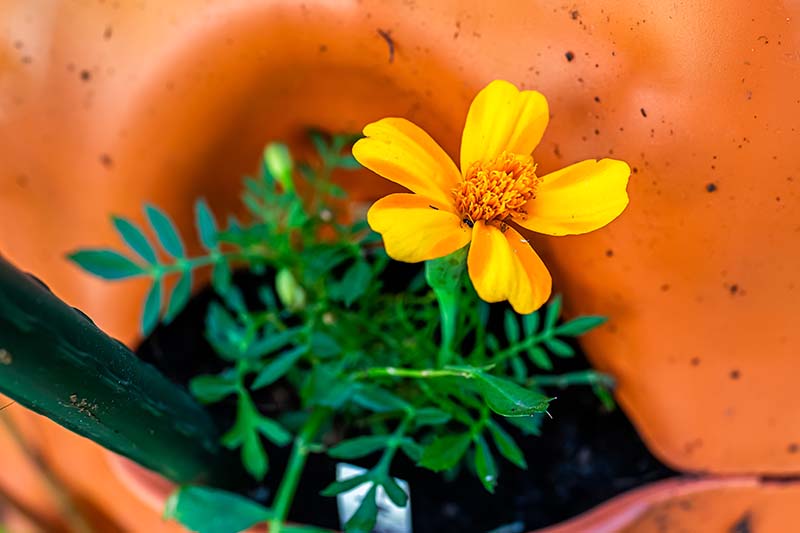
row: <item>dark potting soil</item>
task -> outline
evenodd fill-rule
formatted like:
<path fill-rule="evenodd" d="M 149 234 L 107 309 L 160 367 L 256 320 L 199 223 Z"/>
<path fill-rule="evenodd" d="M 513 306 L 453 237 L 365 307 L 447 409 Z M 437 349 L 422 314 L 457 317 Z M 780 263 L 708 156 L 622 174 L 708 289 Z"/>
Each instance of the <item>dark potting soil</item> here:
<path fill-rule="evenodd" d="M 512 427 L 506 426 L 525 452 L 528 470 L 521 470 L 498 456 L 498 485 L 494 494 L 488 494 L 474 475 L 464 469 L 450 482 L 433 472 L 417 467 L 400 453 L 392 464 L 392 475 L 409 482 L 414 533 L 465 532 L 487 532 L 507 525 L 507 532 L 521 532 L 554 524 L 572 517 L 625 491 L 676 474 L 651 455 L 626 417 L 618 408 L 607 412 L 588 386 L 547 391 L 558 398 L 550 406 L 551 419 L 545 418 L 539 437 L 525 437 Z M 221 371 L 224 366 L 203 336 L 205 311 L 214 294 L 208 289 L 194 297 L 184 311 L 169 326 L 159 326 L 136 352 L 142 359 L 155 365 L 172 380 L 185 386 L 193 376 Z M 290 515 L 290 520 L 336 529 L 340 527 L 335 498 L 323 497 L 318 493 L 334 479 L 336 462 L 322 454 L 311 454 L 304 472 Z M 265 442 L 270 460 L 270 469 L 262 485 L 244 483 L 239 491 L 264 504 L 269 503 L 289 455 L 289 447 L 277 448 Z M 279 406 L 292 404 L 289 392 L 280 387 L 255 398 L 257 405 L 269 416 L 276 416 Z M 235 398 L 231 397 L 208 408 L 221 428 L 230 428 L 235 418 Z M 578 355 L 570 359 L 554 358 L 555 372 L 560 373 L 591 368 L 579 349 Z M 265 282 L 249 274 L 234 277 L 245 294 L 255 294 L 255 290 L 247 291 Z M 408 265 L 387 270 L 388 279 L 409 280 Z M 376 457 L 351 463 L 370 466 Z"/>

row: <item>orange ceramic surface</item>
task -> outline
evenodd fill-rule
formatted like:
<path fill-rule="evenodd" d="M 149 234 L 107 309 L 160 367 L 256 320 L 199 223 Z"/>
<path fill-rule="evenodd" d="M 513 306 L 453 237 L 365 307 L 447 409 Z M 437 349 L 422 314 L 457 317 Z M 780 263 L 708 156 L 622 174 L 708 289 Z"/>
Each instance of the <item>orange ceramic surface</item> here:
<path fill-rule="evenodd" d="M 306 151 L 303 129 L 312 125 L 331 131 L 355 131 L 368 122 L 387 115 L 405 116 L 424 127 L 454 156 L 469 100 L 489 79 L 502 78 L 544 92 L 550 101 L 552 121 L 536 156 L 543 173 L 589 157 L 611 156 L 629 161 L 634 170 L 629 189 L 632 205 L 612 226 L 587 236 L 537 240 L 573 313 L 598 312 L 612 316 L 611 324 L 586 341 L 592 361 L 619 378 L 618 398 L 653 450 L 674 467 L 723 473 L 764 472 L 786 474 L 800 471 L 800 396 L 796 395 L 798 290 L 794 277 L 800 272 L 800 164 L 794 154 L 800 121 L 798 6 L 783 2 L 557 2 L 371 1 L 119 0 L 42 3 L 10 0 L 0 3 L 0 250 L 14 262 L 44 278 L 59 295 L 94 317 L 100 326 L 129 343 L 137 342 L 136 325 L 144 284 L 110 284 L 89 278 L 63 260 L 66 252 L 80 246 L 120 245 L 107 220 L 111 212 L 141 220 L 141 204 L 147 200 L 164 206 L 189 233 L 192 199 L 204 194 L 219 215 L 235 206 L 241 175 L 254 167 L 264 141 L 281 138 Z M 76 449 L 72 459 L 47 456 L 63 465 L 97 467 L 101 475 L 71 474 L 93 498 L 103 499 L 108 469 L 90 459 L 94 446 L 75 437 L 65 437 Z M 366 172 L 343 178 L 361 200 L 386 191 L 387 183 Z M 48 426 L 51 439 L 61 431 Z"/>

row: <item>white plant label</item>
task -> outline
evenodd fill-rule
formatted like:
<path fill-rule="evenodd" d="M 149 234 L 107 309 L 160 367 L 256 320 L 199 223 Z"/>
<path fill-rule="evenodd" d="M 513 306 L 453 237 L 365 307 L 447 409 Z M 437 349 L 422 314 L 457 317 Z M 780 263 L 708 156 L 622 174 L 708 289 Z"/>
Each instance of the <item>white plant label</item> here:
<path fill-rule="evenodd" d="M 411 516 L 411 507 L 409 486 L 406 481 L 394 478 L 409 497 L 406 507 L 398 507 L 389 499 L 382 487 L 378 487 L 376 494 L 376 501 L 378 509 L 377 521 L 373 533 L 412 533 Z M 337 502 L 341 528 L 356 511 L 370 488 L 370 483 L 365 483 L 337 496 Z M 368 471 L 360 467 L 344 463 L 337 463 L 336 480 L 341 481 L 366 473 Z"/>

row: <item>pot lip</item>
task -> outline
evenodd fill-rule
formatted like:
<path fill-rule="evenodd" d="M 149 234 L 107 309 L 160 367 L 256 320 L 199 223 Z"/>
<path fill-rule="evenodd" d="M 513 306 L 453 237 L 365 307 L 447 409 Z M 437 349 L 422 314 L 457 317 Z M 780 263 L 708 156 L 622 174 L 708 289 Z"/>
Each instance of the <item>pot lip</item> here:
<path fill-rule="evenodd" d="M 671 478 L 649 483 L 616 496 L 574 517 L 554 525 L 539 529 L 531 533 L 599 533 L 618 530 L 631 523 L 644 513 L 652 505 L 677 497 L 686 496 L 699 492 L 721 488 L 738 488 L 759 486 L 761 482 L 758 476 L 710 476 L 680 475 Z M 159 513 L 163 512 L 166 500 L 176 486 L 174 483 L 126 458 L 109 451 L 105 451 L 106 458 L 113 472 L 128 489 L 150 508 Z"/>

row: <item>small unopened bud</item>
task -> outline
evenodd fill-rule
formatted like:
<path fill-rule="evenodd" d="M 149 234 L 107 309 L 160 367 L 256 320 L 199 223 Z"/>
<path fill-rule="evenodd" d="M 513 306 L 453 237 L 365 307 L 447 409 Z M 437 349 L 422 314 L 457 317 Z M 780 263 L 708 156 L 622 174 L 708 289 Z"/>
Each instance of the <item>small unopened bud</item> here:
<path fill-rule="evenodd" d="M 267 169 L 277 182 L 283 187 L 284 191 L 294 191 L 294 184 L 292 179 L 293 163 L 289 151 L 286 145 L 279 143 L 270 143 L 266 148 L 264 152 L 264 161 Z"/>
<path fill-rule="evenodd" d="M 306 294 L 304 289 L 297 281 L 289 269 L 282 269 L 277 274 L 275 280 L 275 286 L 278 297 L 282 304 L 290 311 L 295 312 L 302 310 L 306 305 Z"/>

